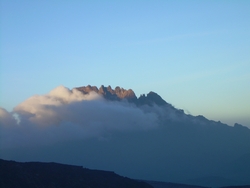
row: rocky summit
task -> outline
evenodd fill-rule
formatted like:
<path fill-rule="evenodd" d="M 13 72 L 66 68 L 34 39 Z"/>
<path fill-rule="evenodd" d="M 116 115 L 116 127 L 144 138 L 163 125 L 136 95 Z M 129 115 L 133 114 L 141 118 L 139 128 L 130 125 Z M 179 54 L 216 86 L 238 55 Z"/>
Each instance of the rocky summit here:
<path fill-rule="evenodd" d="M 127 90 L 118 86 L 114 88 L 113 90 L 111 86 L 106 87 L 102 85 L 99 89 L 95 86 L 87 85 L 89 86 L 85 86 L 74 88 L 85 94 L 87 94 L 91 92 L 95 92 L 103 96 L 105 99 L 113 101 L 117 101 L 126 100 L 129 102 L 135 103 L 137 105 L 149 105 L 151 106 L 155 104 L 158 105 L 171 105 L 169 104 L 164 100 L 156 93 L 151 91 L 146 96 L 145 94 L 141 95 L 138 99 L 137 97 L 132 89 L 129 89 Z"/>

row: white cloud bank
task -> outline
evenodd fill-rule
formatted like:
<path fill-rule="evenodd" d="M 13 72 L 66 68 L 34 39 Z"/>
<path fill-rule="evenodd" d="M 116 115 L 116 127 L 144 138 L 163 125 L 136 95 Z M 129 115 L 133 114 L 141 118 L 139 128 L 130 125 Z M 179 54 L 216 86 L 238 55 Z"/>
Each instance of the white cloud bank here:
<path fill-rule="evenodd" d="M 6 147 L 23 146 L 35 144 L 43 144 L 67 140 L 86 138 L 95 136 L 100 137 L 113 131 L 147 130 L 156 127 L 158 124 L 158 117 L 157 113 L 148 111 L 137 107 L 131 103 L 123 102 L 107 101 L 101 96 L 94 92 L 85 95 L 76 89 L 70 90 L 63 86 L 59 86 L 46 95 L 39 95 L 33 96 L 14 108 L 13 112 L 9 113 L 4 109 L 0 107 L 0 134 L 1 142 L 0 147 Z M 17 114 L 18 116 L 18 120 L 12 115 Z"/>
<path fill-rule="evenodd" d="M 71 164 L 83 165 L 84 167 L 114 171 L 125 176 L 137 179 L 153 179 L 163 181 L 177 181 L 185 179 L 192 179 L 200 177 L 221 177 L 236 180 L 245 184 L 249 184 L 250 168 L 249 156 L 250 142 L 250 130 L 240 125 L 229 127 L 224 124 L 208 120 L 202 116 L 193 116 L 184 114 L 183 110 L 178 110 L 168 105 L 162 106 L 152 106 L 144 105 L 139 107 L 125 101 L 109 101 L 94 92 L 85 95 L 77 90 L 69 90 L 61 85 L 46 95 L 33 96 L 14 108 L 13 112 L 9 112 L 0 107 L 0 158 L 11 160 L 32 161 L 50 161 Z M 15 117 L 15 113 L 19 118 L 19 124 Z"/>

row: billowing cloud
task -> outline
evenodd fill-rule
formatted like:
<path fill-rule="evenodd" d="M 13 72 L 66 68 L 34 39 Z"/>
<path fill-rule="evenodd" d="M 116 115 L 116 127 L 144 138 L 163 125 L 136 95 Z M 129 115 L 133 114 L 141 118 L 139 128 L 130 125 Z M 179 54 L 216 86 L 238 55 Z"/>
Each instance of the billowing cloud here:
<path fill-rule="evenodd" d="M 102 98 L 95 93 L 91 93 L 88 95 L 84 95 L 80 92 L 74 89 L 72 91 L 62 86 L 59 86 L 53 90 L 47 95 L 41 95 L 33 96 L 25 101 L 14 108 L 14 112 L 18 114 L 21 120 L 21 122 L 26 121 L 33 124 L 40 126 L 49 126 L 59 124 L 63 122 L 68 120 L 70 114 L 76 113 L 74 107 L 72 113 L 67 110 L 71 106 L 81 102 L 82 105 L 82 101 L 92 101 L 99 100 Z M 74 117 L 78 120 L 80 118 Z"/>
<path fill-rule="evenodd" d="M 250 168 L 249 156 L 250 146 L 250 130 L 244 126 L 238 125 L 231 127 L 222 123 L 209 120 L 202 116 L 186 115 L 183 110 L 176 109 L 170 105 L 138 105 L 125 101 L 112 101 L 106 99 L 94 92 L 84 94 L 76 89 L 70 90 L 61 85 L 45 95 L 39 95 L 33 96 L 17 106 L 11 113 L 0 107 L 0 158 L 25 161 L 49 161 L 81 165 L 87 167 L 114 171 L 122 175 L 138 179 L 143 179 L 180 182 L 181 180 L 216 176 L 236 180 L 244 184 L 249 184 Z"/>
<path fill-rule="evenodd" d="M 0 109 L 1 137 L 2 147 L 6 146 L 10 147 L 12 144 L 17 145 L 43 144 L 57 141 L 77 139 L 92 137 L 94 136 L 101 137 L 113 131 L 120 131 L 143 130 L 151 129 L 158 126 L 158 117 L 157 113 L 139 108 L 132 104 L 124 101 L 122 102 L 108 101 L 93 91 L 88 94 L 84 94 L 75 89 L 71 90 L 62 86 L 59 86 L 46 95 L 37 95 L 31 97 L 14 108 L 13 112 L 10 113 L 3 109 Z M 18 121 L 13 117 L 12 113 L 17 113 Z"/>
<path fill-rule="evenodd" d="M 1 127 L 11 127 L 15 126 L 17 122 L 16 121 L 14 117 L 13 118 L 12 114 L 7 111 L 3 108 L 0 107 L 0 123 Z"/>

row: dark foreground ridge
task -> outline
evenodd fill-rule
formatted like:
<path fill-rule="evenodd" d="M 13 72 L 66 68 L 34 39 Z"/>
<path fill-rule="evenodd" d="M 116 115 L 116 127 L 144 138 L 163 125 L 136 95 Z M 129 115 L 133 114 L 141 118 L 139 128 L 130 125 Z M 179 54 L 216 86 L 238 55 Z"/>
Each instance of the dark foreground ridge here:
<path fill-rule="evenodd" d="M 182 184 L 166 182 L 135 180 L 125 177 L 120 176 L 111 171 L 93 170 L 81 167 L 81 166 L 68 165 L 56 163 L 30 162 L 21 162 L 9 161 L 0 159 L 0 187 L 3 188 L 35 188 L 33 187 L 40 188 L 79 188 L 145 188 L 207 188 L 209 187 Z M 229 186 L 227 187 L 221 187 L 224 188 L 247 188 L 250 186 Z"/>
<path fill-rule="evenodd" d="M 35 188 L 48 188 L 46 187 L 55 188 L 107 188 L 152 188 L 152 186 L 144 182 L 134 180 L 124 177 L 118 175 L 113 172 L 97 170 L 92 170 L 84 168 L 80 166 L 67 165 L 55 163 L 28 162 L 23 163 L 19 162 L 2 160 L 0 158 L 0 188 Z"/>

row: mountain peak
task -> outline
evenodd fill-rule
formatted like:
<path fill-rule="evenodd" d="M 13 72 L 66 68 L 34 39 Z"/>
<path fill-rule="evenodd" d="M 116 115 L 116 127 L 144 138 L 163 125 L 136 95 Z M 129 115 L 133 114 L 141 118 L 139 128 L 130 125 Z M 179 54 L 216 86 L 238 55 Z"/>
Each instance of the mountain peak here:
<path fill-rule="evenodd" d="M 87 85 L 89 86 L 84 86 L 76 88 L 78 90 L 85 94 L 87 94 L 93 91 L 103 96 L 105 99 L 115 101 L 119 101 L 123 99 L 125 99 L 129 101 L 130 102 L 134 102 L 137 98 L 133 90 L 131 89 L 129 89 L 127 90 L 118 86 L 113 89 L 112 88 L 109 84 L 108 88 L 103 85 L 101 85 L 99 89 L 95 86 L 93 86 Z"/>
<path fill-rule="evenodd" d="M 137 97 L 132 89 L 129 89 L 127 90 L 121 87 L 117 86 L 113 90 L 112 88 L 109 84 L 108 88 L 103 85 L 101 85 L 99 89 L 95 86 L 88 85 L 88 86 L 77 87 L 76 89 L 80 91 L 85 94 L 87 94 L 91 92 L 95 92 L 103 96 L 105 99 L 113 101 L 128 100 L 126 101 L 134 103 L 137 105 L 148 105 L 152 106 L 153 104 L 160 105 L 167 105 L 168 103 L 164 100 L 161 97 L 161 96 L 156 93 L 152 91 L 150 91 L 147 95 L 143 94 L 138 98 Z"/>

